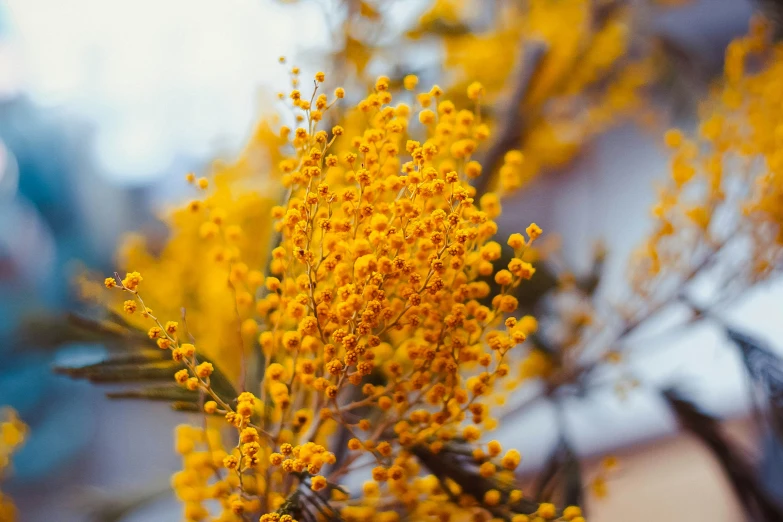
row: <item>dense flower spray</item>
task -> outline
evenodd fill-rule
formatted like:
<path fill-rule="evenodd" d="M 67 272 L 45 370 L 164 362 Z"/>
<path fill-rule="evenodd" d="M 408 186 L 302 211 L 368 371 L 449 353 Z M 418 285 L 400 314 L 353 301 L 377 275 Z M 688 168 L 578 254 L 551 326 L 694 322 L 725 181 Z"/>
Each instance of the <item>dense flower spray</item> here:
<path fill-rule="evenodd" d="M 733 41 L 727 48 L 723 80 L 702 104 L 702 115 L 697 134 L 690 137 L 675 128 L 665 134 L 665 143 L 672 151 L 670 177 L 660 188 L 660 197 L 653 207 L 654 229 L 638 251 L 631 268 L 630 280 L 634 296 L 625 307 L 630 321 L 636 322 L 668 303 L 672 297 L 685 298 L 683 285 L 711 269 L 717 292 L 712 306 L 736 297 L 740 292 L 774 274 L 780 267 L 783 238 L 780 208 L 782 154 L 780 148 L 783 131 L 783 113 L 781 109 L 781 45 L 771 42 L 769 25 L 762 19 L 753 19 L 748 35 Z"/>
<path fill-rule="evenodd" d="M 670 153 L 670 166 L 666 176 L 658 185 L 659 196 L 651 207 L 652 227 L 633 255 L 628 266 L 628 284 L 620 296 L 595 295 L 596 279 L 579 281 L 571 274 L 564 274 L 556 288 L 559 300 L 568 304 L 545 318 L 540 338 L 570 354 L 557 362 L 566 367 L 553 369 L 549 374 L 554 383 L 571 380 L 597 365 L 596 356 L 607 362 L 618 363 L 626 336 L 666 307 L 677 303 L 692 307 L 700 313 L 729 302 L 754 285 L 775 275 L 781 267 L 780 170 L 783 161 L 779 146 L 783 119 L 780 102 L 781 44 L 770 39 L 770 26 L 762 18 L 752 20 L 749 34 L 734 40 L 727 48 L 723 79 L 715 85 L 703 102 L 697 130 L 690 134 L 678 129 L 669 129 L 662 138 Z M 707 303 L 694 303 L 689 292 L 694 281 L 705 282 L 705 274 L 709 274 L 710 284 L 701 291 L 714 291 Z M 606 255 L 603 246 L 596 255 L 599 266 Z"/>
<path fill-rule="evenodd" d="M 428 7 L 416 21 L 394 34 L 392 28 L 399 26 L 389 2 L 343 1 L 349 13 L 333 31 L 346 37 L 335 64 L 343 76 L 356 75 L 361 86 L 367 83 L 369 64 L 392 62 L 397 70 L 420 70 L 423 77 L 447 79 L 443 86 L 447 97 L 459 105 L 467 100 L 468 86 L 478 79 L 485 87 L 484 121 L 494 123 L 498 129 L 482 162 L 486 173 L 478 182 L 502 193 L 520 189 L 540 174 L 568 164 L 597 135 L 622 119 L 652 120 L 645 103 L 647 88 L 655 82 L 665 60 L 647 29 L 638 27 L 648 14 L 639 15 L 638 7 L 615 1 L 597 3 L 580 0 L 512 2 L 487 2 L 483 0 L 437 0 L 423 3 Z M 523 152 L 526 161 L 504 161 L 504 153 L 514 149 Z M 429 57 L 418 50 L 424 47 L 435 51 Z M 402 52 L 389 53 L 389 41 Z M 393 79 L 395 83 L 408 83 L 402 77 Z"/>
<path fill-rule="evenodd" d="M 734 247 L 749 254 L 729 279 L 752 284 L 776 270 L 780 256 L 779 169 L 781 47 L 770 43 L 764 23 L 755 23 L 749 36 L 730 44 L 724 83 L 707 101 L 698 140 L 672 129 L 664 139 L 673 152 L 671 175 L 653 212 L 657 224 L 632 265 L 629 298 L 616 329 L 594 315 L 593 294 L 566 280 L 557 291 L 577 293 L 585 305 L 569 316 L 560 333 L 562 357 L 547 349 L 520 347 L 539 328 L 536 319 L 517 312 L 526 281 L 535 275 L 532 252 L 542 231 L 535 223 L 503 240 L 513 254 L 501 263 L 502 243 L 495 240 L 501 207 L 497 193 L 477 194 L 472 184 L 487 172 L 473 156 L 492 131 L 479 110 L 488 89 L 474 81 L 463 89 L 468 110 L 457 108 L 437 85 L 394 104 L 390 79 L 381 76 L 367 96 L 336 118 L 345 90 L 321 93 L 326 77 L 318 72 L 312 92 L 301 90 L 298 68 L 292 69 L 293 91 L 280 96 L 291 106 L 293 125 L 276 132 L 261 126 L 238 163 L 216 166 L 216 175 L 187 180 L 206 195 L 173 214 L 171 240 L 159 255 L 150 255 L 138 241 L 124 251 L 124 263 L 133 271 L 105 279 L 105 286 L 121 290 L 118 308 L 179 365 L 173 377 L 184 393 L 197 394 L 204 422 L 177 430 L 177 451 L 183 455 L 184 469 L 173 477 L 174 490 L 185 505 L 185 520 L 412 520 L 583 520 L 579 507 L 532 503 L 515 486 L 514 474 L 522 455 L 487 436 L 497 423 L 491 409 L 528 378 L 545 378 L 548 390 L 583 381 L 600 362 L 619 362 L 618 343 L 635 327 L 682 295 L 681 287 Z M 256 172 L 254 146 L 259 144 L 285 194 L 281 204 L 238 182 L 237 173 Z M 518 170 L 531 159 L 514 150 L 504 153 L 500 190 L 517 188 Z M 605 495 L 606 472 L 593 483 L 596 494 Z M 401 87 L 415 92 L 419 79 L 409 75 Z"/>
<path fill-rule="evenodd" d="M 592 138 L 620 120 L 634 115 L 647 117 L 644 89 L 655 81 L 658 55 L 653 45 L 640 45 L 635 18 L 639 14 L 622 2 L 593 3 L 583 0 L 550 1 L 542 0 L 520 3 L 499 3 L 487 24 L 486 6 L 476 2 L 437 0 L 409 35 L 416 38 L 437 35 L 443 44 L 445 65 L 453 72 L 455 90 L 461 89 L 477 78 L 486 85 L 488 98 L 496 111 L 508 112 L 514 123 L 505 137 L 507 150 L 519 150 L 525 157 L 524 163 L 508 157 L 496 164 L 494 158 L 489 158 L 488 176 L 496 175 L 488 183 L 500 192 L 511 192 L 522 188 L 541 173 L 567 165 Z M 509 100 L 504 99 L 509 87 L 518 94 Z M 459 31 L 460 27 L 480 27 L 474 31 Z M 503 117 L 496 113 L 493 118 L 501 124 Z M 449 89 L 447 94 L 459 96 Z M 440 30 L 444 25 L 452 30 Z"/>
<path fill-rule="evenodd" d="M 107 278 L 104 285 L 125 291 L 124 313 L 149 321 L 149 337 L 183 366 L 173 377 L 184 388 L 204 394 L 203 413 L 223 417 L 233 434 L 210 422 L 207 429 L 184 426 L 178 432 L 178 446 L 186 468 L 174 477 L 174 488 L 185 503 L 185 519 L 200 520 L 209 517 L 208 500 L 218 500 L 223 510 L 219 520 L 259 519 L 264 522 L 339 517 L 348 520 L 397 520 L 400 516 L 427 517 L 461 512 L 472 517 L 525 520 L 529 517 L 579 519 L 578 508 L 560 512 L 550 504 L 530 507 L 514 487 L 513 473 L 522 456 L 486 436 L 498 421 L 491 416 L 489 396 L 508 393 L 500 384 L 511 374 L 510 354 L 537 327 L 534 318 L 516 318 L 517 300 L 512 293 L 536 271 L 523 256 L 542 232 L 535 223 L 507 238 L 514 257 L 500 268 L 501 244 L 494 240 L 501 207 L 497 196 L 489 192 L 476 201 L 469 181 L 481 175 L 481 166 L 471 156 L 490 133 L 476 110 L 460 110 L 436 87 L 418 95 L 417 115 L 406 103 L 393 105 L 388 78 L 379 78 L 372 92 L 351 111 L 345 127 L 320 128 L 330 108 L 345 95 L 339 87 L 332 96 L 319 93 L 325 75 L 318 73 L 310 96 L 295 88 L 289 94 L 299 127 L 280 129 L 290 154 L 279 160 L 280 181 L 287 191 L 284 203 L 267 210 L 275 232 L 267 265 L 259 262 L 257 246 L 270 243 L 238 215 L 265 206 L 251 197 L 247 207 L 222 208 L 212 196 L 188 206 L 191 234 L 197 233 L 201 243 L 188 270 L 210 263 L 204 274 L 214 274 L 213 291 L 221 293 L 223 332 L 202 349 L 200 337 L 187 335 L 193 318 L 182 324 L 151 310 L 143 298 L 150 283 L 147 272 Z M 261 378 L 235 397 L 222 396 L 211 383 L 216 365 L 199 359 L 198 353 L 219 354 L 222 342 L 236 343 L 234 353 L 243 387 L 249 352 L 261 352 Z M 478 497 L 462 491 L 457 480 L 424 474 L 420 454 L 431 455 L 458 447 L 470 453 L 475 474 L 492 485 Z M 360 494 L 345 487 L 342 481 L 363 468 L 370 472 Z M 472 83 L 467 92 L 477 108 L 484 91 L 482 85 Z M 424 134 L 424 141 L 411 140 L 413 117 Z M 189 181 L 208 191 L 209 181 L 190 176 Z M 440 495 L 455 502 L 438 503 Z"/>

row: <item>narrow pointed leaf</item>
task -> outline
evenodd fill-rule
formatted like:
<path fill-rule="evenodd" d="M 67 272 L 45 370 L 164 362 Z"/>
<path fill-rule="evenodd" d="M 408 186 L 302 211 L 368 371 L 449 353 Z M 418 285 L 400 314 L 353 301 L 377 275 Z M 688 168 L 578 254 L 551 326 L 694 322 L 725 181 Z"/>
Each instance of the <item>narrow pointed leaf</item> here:
<path fill-rule="evenodd" d="M 193 392 L 175 385 L 169 386 L 154 386 L 138 389 L 132 389 L 106 393 L 107 397 L 114 399 L 138 399 L 158 401 L 177 402 L 176 401 L 197 403 L 199 399 L 199 392 Z"/>
<path fill-rule="evenodd" d="M 84 378 L 93 382 L 112 383 L 165 380 L 171 380 L 175 372 L 184 367 L 180 364 L 170 361 L 133 364 L 111 364 L 106 362 L 75 368 L 58 367 L 54 371 L 76 378 Z"/>
<path fill-rule="evenodd" d="M 763 395 L 765 403 L 761 409 L 778 438 L 783 442 L 783 357 L 779 356 L 762 341 L 752 336 L 727 326 L 726 331 L 728 338 L 733 341 L 740 351 L 744 365 L 756 388 Z"/>

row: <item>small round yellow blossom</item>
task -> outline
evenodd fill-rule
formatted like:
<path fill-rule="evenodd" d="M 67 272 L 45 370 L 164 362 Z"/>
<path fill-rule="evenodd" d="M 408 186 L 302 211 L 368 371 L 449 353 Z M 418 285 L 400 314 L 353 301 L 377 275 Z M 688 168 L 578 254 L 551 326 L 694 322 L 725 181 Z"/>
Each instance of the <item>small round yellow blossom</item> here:
<path fill-rule="evenodd" d="M 195 371 L 196 375 L 201 378 L 204 379 L 208 377 L 213 373 L 214 369 L 212 364 L 208 362 L 203 362 L 196 366 Z"/>
<path fill-rule="evenodd" d="M 666 145 L 671 148 L 677 148 L 681 146 L 683 142 L 683 136 L 682 132 L 678 129 L 669 129 L 664 136 L 664 140 Z"/>
<path fill-rule="evenodd" d="M 538 330 L 538 323 L 535 317 L 528 315 L 524 315 L 519 321 L 517 325 L 518 328 L 527 334 L 534 333 Z"/>
<path fill-rule="evenodd" d="M 126 300 L 123 305 L 123 310 L 128 314 L 132 314 L 136 311 L 137 307 L 137 305 L 135 301 L 131 300 Z"/>
<path fill-rule="evenodd" d="M 477 82 L 473 82 L 468 86 L 467 91 L 467 95 L 469 99 L 473 100 L 477 100 L 481 98 L 485 93 L 484 87 L 481 83 Z"/>
<path fill-rule="evenodd" d="M 238 458 L 232 455 L 227 455 L 223 460 L 223 466 L 228 469 L 233 469 L 237 468 L 238 464 Z"/>
<path fill-rule="evenodd" d="M 496 472 L 496 466 L 491 462 L 484 462 L 479 468 L 480 475 L 486 478 L 492 477 Z"/>
<path fill-rule="evenodd" d="M 388 90 L 390 81 L 388 77 L 385 76 L 381 76 L 377 78 L 375 85 L 375 89 L 378 91 L 384 91 Z"/>
<path fill-rule="evenodd" d="M 279 279 L 275 277 L 267 277 L 265 283 L 266 288 L 271 292 L 275 292 L 280 288 L 280 284 L 281 284 Z"/>
<path fill-rule="evenodd" d="M 403 479 L 405 476 L 405 471 L 403 467 L 398 465 L 394 465 L 389 468 L 388 476 L 390 480 L 395 481 Z"/>
<path fill-rule="evenodd" d="M 539 506 L 536 512 L 539 516 L 545 519 L 552 519 L 556 517 L 557 513 L 556 508 L 553 504 L 549 503 L 543 503 L 539 505 Z"/>
<path fill-rule="evenodd" d="M 363 494 L 367 497 L 376 497 L 380 495 L 380 488 L 378 483 L 374 481 L 367 481 L 362 485 L 362 490 Z"/>
<path fill-rule="evenodd" d="M 388 478 L 388 470 L 382 466 L 378 466 L 372 469 L 372 475 L 374 481 L 381 482 L 385 482 Z"/>
<path fill-rule="evenodd" d="M 252 402 L 248 401 L 240 401 L 237 405 L 236 409 L 236 413 L 243 417 L 248 417 L 252 415 L 254 411 L 254 406 Z"/>
<path fill-rule="evenodd" d="M 470 179 L 474 179 L 480 177 L 483 171 L 481 164 L 476 161 L 468 161 L 465 166 L 465 172 L 466 176 Z"/>
<path fill-rule="evenodd" d="M 318 475 L 311 478 L 311 489 L 315 491 L 319 491 L 326 488 L 328 484 L 326 478 L 322 476 Z"/>
<path fill-rule="evenodd" d="M 422 124 L 427 125 L 432 124 L 435 120 L 436 117 L 434 112 L 429 109 L 423 109 L 419 114 L 419 120 Z"/>
<path fill-rule="evenodd" d="M 471 425 L 464 428 L 463 433 L 463 437 L 468 441 L 474 441 L 478 440 L 481 436 L 481 431 L 476 427 Z"/>
<path fill-rule="evenodd" d="M 175 381 L 180 384 L 183 385 L 186 383 L 189 377 L 189 373 L 188 370 L 184 369 L 176 372 L 174 376 Z"/>
<path fill-rule="evenodd" d="M 275 381 L 281 380 L 285 374 L 285 369 L 281 364 L 277 363 L 273 363 L 268 366 L 265 374 L 267 379 Z"/>
<path fill-rule="evenodd" d="M 507 270 L 502 270 L 495 273 L 495 282 L 500 285 L 503 286 L 509 285 L 513 281 L 513 277 L 511 272 Z"/>
<path fill-rule="evenodd" d="M 143 279 L 140 273 L 135 271 L 126 274 L 126 277 L 122 281 L 123 287 L 131 291 L 135 291 Z"/>
<path fill-rule="evenodd" d="M 483 499 L 485 504 L 491 506 L 495 506 L 499 504 L 501 499 L 501 495 L 499 491 L 495 489 L 489 489 L 484 495 Z"/>
<path fill-rule="evenodd" d="M 539 237 L 542 233 L 542 229 L 535 223 L 531 223 L 526 229 L 527 234 L 530 239 L 530 242 L 532 242 Z"/>
<path fill-rule="evenodd" d="M 509 236 L 508 243 L 509 246 L 516 250 L 523 248 L 526 244 L 524 237 L 518 233 L 514 233 Z"/>
<path fill-rule="evenodd" d="M 192 358 L 195 353 L 195 346 L 192 344 L 188 343 L 184 343 L 180 345 L 180 349 L 181 349 L 184 355 L 184 356 L 190 358 L 191 356 Z"/>
<path fill-rule="evenodd" d="M 511 449 L 506 452 L 501 461 L 501 465 L 508 470 L 513 470 L 517 468 L 521 461 L 521 457 L 520 452 L 514 449 Z"/>

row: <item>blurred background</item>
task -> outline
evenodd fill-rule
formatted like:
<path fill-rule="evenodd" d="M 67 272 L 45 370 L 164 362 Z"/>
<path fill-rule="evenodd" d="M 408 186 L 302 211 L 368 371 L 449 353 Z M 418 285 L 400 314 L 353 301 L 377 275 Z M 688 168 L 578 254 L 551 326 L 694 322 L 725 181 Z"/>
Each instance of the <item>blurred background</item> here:
<path fill-rule="evenodd" d="M 179 520 L 179 507 L 166 491 L 169 477 L 180 465 L 172 450 L 172 428 L 183 418 L 164 405 L 107 400 L 98 388 L 51 373 L 52 364 L 86 357 L 82 345 L 53 346 L 18 334 L 22 327 L 46 329 L 46 319 L 80 307 L 71 282 L 84 266 L 111 274 L 117 241 L 129 229 L 158 234 L 157 212 L 185 196 L 184 172 L 199 172 L 215 158 L 230 158 L 241 150 L 258 118 L 275 110 L 275 93 L 290 83 L 276 61 L 283 54 L 309 71 L 318 69 L 317 56 L 334 45 L 323 22 L 324 12 L 305 2 L 185 0 L 114 2 L 94 0 L 0 0 L 0 383 L 0 403 L 14 406 L 32 429 L 5 487 L 17 503 L 23 521 L 91 521 L 90 506 L 122 495 L 144 505 L 122 520 Z M 677 430 L 675 419 L 658 395 L 638 390 L 621 399 L 610 389 L 566 402 L 564 413 L 573 448 L 588 459 L 610 453 L 620 455 L 621 466 L 606 498 L 591 502 L 591 521 L 707 520 L 714 522 L 744 519 L 711 453 Z M 535 181 L 505 205 L 500 234 L 532 220 L 562 236 L 563 257 L 577 269 L 588 270 L 594 241 L 603 238 L 609 248 L 606 284 L 621 280 L 629 253 L 649 227 L 647 210 L 655 196 L 653 186 L 669 169 L 660 136 L 667 125 L 693 127 L 692 113 L 667 108 L 661 126 L 651 129 L 623 123 L 594 139 L 571 164 Z M 722 336 L 705 323 L 635 361 L 635 371 L 653 383 L 687 379 L 689 393 L 703 409 L 729 420 L 729 431 L 749 453 L 763 462 L 764 481 L 783 498 L 783 461 L 750 420 L 748 384 L 739 356 Z M 652 12 L 640 27 L 664 36 L 699 58 L 699 81 L 720 74 L 726 44 L 746 31 L 753 7 L 742 0 L 698 0 L 669 11 Z M 783 286 L 774 280 L 751 291 L 723 316 L 783 349 L 783 321 L 779 321 Z M 521 416 L 504 420 L 499 438 L 531 434 L 513 443 L 523 452 L 525 469 L 536 470 L 545 464 L 556 422 L 551 405 L 540 403 Z M 390 19 L 401 24 L 422 14 L 428 3 L 400 0 Z M 708 82 L 694 82 L 702 94 Z M 439 62 L 437 48 L 428 60 Z"/>

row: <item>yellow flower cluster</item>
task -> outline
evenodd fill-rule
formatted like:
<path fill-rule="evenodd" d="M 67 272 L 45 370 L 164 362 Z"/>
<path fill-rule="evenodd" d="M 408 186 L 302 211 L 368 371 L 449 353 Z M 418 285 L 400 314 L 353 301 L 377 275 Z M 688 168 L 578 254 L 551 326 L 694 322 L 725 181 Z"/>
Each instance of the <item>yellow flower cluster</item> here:
<path fill-rule="evenodd" d="M 216 165 L 209 193 L 202 199 L 196 199 L 165 217 L 170 233 L 164 245 L 157 244 L 138 234 L 128 236 L 119 252 L 119 263 L 132 267 L 144 274 L 145 299 L 153 305 L 155 315 L 181 320 L 184 312 L 189 335 L 199 340 L 199 350 L 211 360 L 219 360 L 222 371 L 234 378 L 239 377 L 242 355 L 257 338 L 257 324 L 243 321 L 254 315 L 255 295 L 264 282 L 264 276 L 261 270 L 266 258 L 270 237 L 269 214 L 275 200 L 264 195 L 265 188 L 245 185 L 256 169 L 240 161 L 232 165 Z M 149 326 L 149 315 L 136 313 L 125 317 L 132 326 L 146 330 Z M 111 304 L 119 311 L 134 312 L 139 308 L 135 301 L 118 299 Z M 273 151 L 276 142 L 261 134 L 261 141 L 251 144 L 256 150 Z M 161 336 L 150 333 L 151 338 L 163 343 Z M 94 294 L 95 290 L 85 284 L 87 292 Z M 118 283 L 110 277 L 108 285 Z"/>
<path fill-rule="evenodd" d="M 538 46 L 543 48 L 541 59 L 529 65 L 532 71 L 521 106 L 508 108 L 504 111 L 519 112 L 517 125 L 525 128 L 518 143 L 519 151 L 508 156 L 499 170 L 495 186 L 501 191 L 514 191 L 524 186 L 542 171 L 561 167 L 573 159 L 587 141 L 623 117 L 630 116 L 642 106 L 641 89 L 654 79 L 653 57 L 647 53 L 640 59 L 629 59 L 634 19 L 633 10 L 627 6 L 608 4 L 600 8 L 585 0 L 534 0 L 522 3 L 507 3 L 497 6 L 490 24 L 479 31 L 459 31 L 458 27 L 472 27 L 479 16 L 486 18 L 483 2 L 437 0 L 422 17 L 417 28 L 409 33 L 414 39 L 438 33 L 444 46 L 444 62 L 455 79 L 447 92 L 457 98 L 469 83 L 479 78 L 486 87 L 488 100 L 494 103 L 520 80 L 514 77 L 518 62 L 527 59 L 527 49 Z M 454 27 L 453 31 L 437 31 L 444 25 Z"/>
<path fill-rule="evenodd" d="M 11 455 L 21 446 L 25 439 L 27 431 L 27 427 L 18 417 L 14 411 L 8 409 L 3 411 L 0 417 L 0 480 L 2 480 L 6 471 L 10 467 Z M 5 495 L 0 490 L 0 520 L 7 522 L 14 522 L 17 518 L 17 511 L 11 499 Z"/>
<path fill-rule="evenodd" d="M 744 262 L 735 265 L 727 276 L 728 288 L 737 288 L 766 277 L 779 265 L 783 242 L 783 214 L 779 203 L 783 195 L 783 74 L 783 45 L 770 43 L 767 24 L 758 18 L 752 22 L 749 34 L 732 42 L 727 48 L 724 79 L 713 91 L 704 105 L 697 136 L 688 137 L 675 128 L 665 134 L 665 143 L 672 150 L 671 175 L 652 211 L 656 221 L 655 229 L 638 253 L 631 276 L 634 291 L 646 302 L 662 289 L 667 293 L 673 286 L 672 281 L 687 281 L 715 263 L 724 252 L 730 251 L 735 261 L 740 254 Z M 755 62 L 752 68 L 745 65 L 751 59 Z"/>
<path fill-rule="evenodd" d="M 184 367 L 173 377 L 180 386 L 202 394 L 204 414 L 223 418 L 222 427 L 209 420 L 207 431 L 184 426 L 178 433 L 177 448 L 184 458 L 184 470 L 174 477 L 174 487 L 185 504 L 185 520 L 202 520 L 210 516 L 206 501 L 218 500 L 223 509 L 217 520 L 257 519 L 263 522 L 304 520 L 308 514 L 328 518 L 338 512 L 344 520 L 398 520 L 402 512 L 417 518 L 446 517 L 458 511 L 481 521 L 497 516 L 515 520 L 582 520 L 576 507 L 560 513 L 550 504 L 542 504 L 537 512 L 519 513 L 514 508 L 522 493 L 492 488 L 481 499 L 461 492 L 459 484 L 427 474 L 415 455 L 420 447 L 435 455 L 467 444 L 478 479 L 510 485 L 522 455 L 485 437 L 497 422 L 490 414 L 489 397 L 507 394 L 499 385 L 511 372 L 509 353 L 538 327 L 533 317 L 515 318 L 518 287 L 536 271 L 523 255 L 543 232 L 535 223 L 507 239 L 514 256 L 499 268 L 502 245 L 494 240 L 501 208 L 497 195 L 488 192 L 476 202 L 469 181 L 482 173 L 472 154 L 489 133 L 477 110 L 459 110 L 437 86 L 416 96 L 417 107 L 392 102 L 389 78 L 379 77 L 372 92 L 352 109 L 343 126 L 319 129 L 329 110 L 345 93 L 338 88 L 331 97 L 318 92 L 325 78 L 320 72 L 310 97 L 295 88 L 288 95 L 298 127 L 281 129 L 287 153 L 277 164 L 287 193 L 283 203 L 270 209 L 260 197 L 244 191 L 231 205 L 217 205 L 217 194 L 190 204 L 179 226 L 160 261 L 147 263 L 152 271 L 160 264 L 183 262 L 170 282 L 138 272 L 106 279 L 105 286 L 125 292 L 124 313 L 149 322 L 149 337 Z M 217 367 L 198 358 L 203 353 L 219 356 L 213 362 L 238 368 L 240 388 L 251 387 L 236 397 L 221 397 L 210 381 Z M 187 323 L 162 322 L 142 298 L 170 314 L 180 300 L 205 294 L 204 285 L 210 285 L 212 303 L 200 303 L 198 325 L 188 307 Z M 360 474 L 371 467 L 360 496 L 340 485 L 348 474 Z M 256 211 L 272 222 L 276 237 L 267 262 L 258 257 L 270 234 Z M 253 354 L 259 354 L 261 382 L 246 383 L 244 378 Z M 484 89 L 473 83 L 467 95 L 478 103 Z M 220 351 L 224 337 L 242 350 Z M 194 288 L 171 288 L 193 282 Z"/>
<path fill-rule="evenodd" d="M 330 29 L 336 49 L 331 55 L 331 70 L 338 71 L 344 84 L 366 86 L 371 63 L 398 70 L 419 69 L 424 75 L 433 71 L 421 54 L 422 43 L 432 44 L 433 57 L 449 73 L 440 77 L 449 81 L 443 85 L 449 99 L 461 104 L 472 98 L 469 85 L 478 79 L 485 87 L 487 123 L 502 124 L 502 119 L 513 118 L 518 135 L 502 138 L 503 150 L 486 165 L 487 185 L 499 191 L 513 191 L 523 187 L 541 172 L 560 168 L 572 160 L 592 138 L 623 119 L 636 118 L 644 122 L 654 119 L 651 111 L 645 111 L 643 88 L 654 81 L 661 62 L 660 50 L 644 27 L 636 27 L 649 13 L 637 13 L 640 7 L 621 2 L 590 2 L 586 0 L 533 0 L 526 2 L 501 2 L 488 8 L 486 0 L 431 0 L 423 3 L 427 10 L 412 24 L 402 26 L 383 2 L 368 0 L 340 2 L 344 16 L 333 17 Z M 524 164 L 502 164 L 503 151 L 518 148 L 525 158 Z M 391 85 L 413 89 L 415 78 L 395 78 Z M 530 71 L 525 80 L 518 77 L 519 65 L 527 60 Z M 662 7 L 676 7 L 682 0 L 662 0 Z M 525 95 L 510 101 L 506 95 L 518 89 Z M 544 48 L 536 58 L 528 57 L 528 50 Z M 389 55 L 390 41 L 400 52 Z"/>

